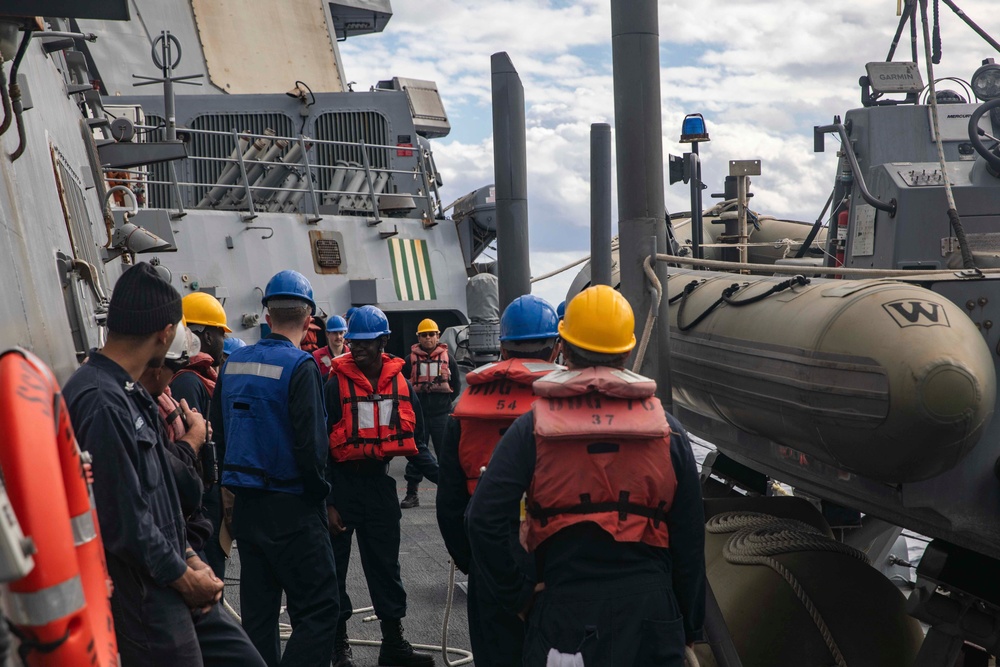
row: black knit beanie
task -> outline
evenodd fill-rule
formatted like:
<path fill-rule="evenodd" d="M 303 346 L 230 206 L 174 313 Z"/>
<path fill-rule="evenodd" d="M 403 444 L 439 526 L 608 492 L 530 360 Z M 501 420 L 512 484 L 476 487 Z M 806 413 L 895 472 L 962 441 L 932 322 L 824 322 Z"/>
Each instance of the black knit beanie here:
<path fill-rule="evenodd" d="M 108 329 L 112 332 L 120 334 L 141 336 L 151 334 L 162 329 L 169 324 L 175 324 L 181 321 L 183 314 L 181 296 L 171 284 L 161 278 L 151 265 L 144 262 L 140 262 L 125 272 L 116 282 L 110 302 L 107 320 Z"/>

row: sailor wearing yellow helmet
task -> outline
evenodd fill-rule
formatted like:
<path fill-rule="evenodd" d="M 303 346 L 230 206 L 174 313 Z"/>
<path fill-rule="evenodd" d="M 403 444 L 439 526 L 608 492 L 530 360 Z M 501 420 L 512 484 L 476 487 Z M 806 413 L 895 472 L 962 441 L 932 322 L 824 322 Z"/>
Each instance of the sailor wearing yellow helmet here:
<path fill-rule="evenodd" d="M 549 374 L 532 385 L 538 398 L 530 412 L 518 418 L 500 440 L 469 504 L 466 521 L 474 559 L 487 585 L 507 609 L 527 617 L 523 664 L 529 667 L 546 665 L 549 654 L 579 654 L 587 665 L 634 664 L 682 667 L 685 646 L 701 638 L 705 595 L 703 512 L 698 472 L 687 434 L 654 395 L 656 382 L 623 368 L 635 344 L 633 312 L 625 298 L 608 286 L 588 287 L 568 303 L 560 329 L 567 369 Z M 539 566 L 537 585 L 526 576 L 512 557 L 510 526 L 526 493 L 526 514 L 520 540 Z"/>
<path fill-rule="evenodd" d="M 408 378 L 418 395 L 424 411 L 424 417 L 435 454 L 439 453 L 453 404 L 461 392 L 457 363 L 449 351 L 447 344 L 440 342 L 440 331 L 437 323 L 431 319 L 424 319 L 419 323 L 416 332 L 419 341 L 412 346 L 403 369 L 404 376 Z M 405 471 L 407 486 L 406 494 L 400 504 L 401 508 L 408 509 L 419 505 L 418 487 L 423 478 L 417 466 L 410 461 Z"/>
<path fill-rule="evenodd" d="M 210 408 L 224 354 L 226 333 L 232 333 L 227 324 L 227 315 L 221 302 L 213 296 L 204 292 L 193 292 L 183 297 L 182 304 L 186 326 L 200 341 L 200 351 L 192 357 L 187 365 L 176 373 L 170 383 L 171 394 L 177 401 L 186 400 L 190 407 L 206 417 L 210 414 Z M 213 533 L 205 546 L 206 561 L 219 579 L 225 579 L 226 553 L 220 543 L 223 509 L 221 490 L 218 481 L 217 455 L 214 443 L 210 440 L 199 450 L 204 488 L 204 510 L 213 527 Z"/>

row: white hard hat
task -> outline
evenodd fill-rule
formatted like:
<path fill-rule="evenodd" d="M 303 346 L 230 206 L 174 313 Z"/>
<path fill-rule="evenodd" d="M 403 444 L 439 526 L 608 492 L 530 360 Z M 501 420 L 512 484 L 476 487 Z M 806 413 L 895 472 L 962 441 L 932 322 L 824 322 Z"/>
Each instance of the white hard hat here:
<path fill-rule="evenodd" d="M 194 356 L 200 352 L 201 343 L 199 338 L 187 327 L 182 323 L 178 323 L 176 336 L 166 354 L 166 360 L 170 361 L 176 364 L 185 364 Z"/>

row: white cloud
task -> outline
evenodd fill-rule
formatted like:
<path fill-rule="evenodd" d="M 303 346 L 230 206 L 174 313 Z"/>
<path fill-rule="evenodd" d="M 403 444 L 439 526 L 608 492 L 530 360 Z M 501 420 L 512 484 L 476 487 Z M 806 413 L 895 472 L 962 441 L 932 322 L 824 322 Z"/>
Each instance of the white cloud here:
<path fill-rule="evenodd" d="M 474 0 L 439 0 L 433 3 L 400 0 L 385 35 L 347 40 L 341 47 L 349 77 L 364 86 L 394 74 L 436 80 L 459 136 L 435 141 L 436 161 L 445 178 L 445 199 L 453 199 L 492 181 L 492 128 L 490 120 L 490 54 L 507 51 L 524 82 L 526 103 L 529 213 L 534 273 L 543 273 L 551 262 L 574 259 L 587 251 L 589 215 L 589 134 L 591 122 L 613 122 L 610 0 L 507 0 L 485 3 Z M 713 141 L 701 147 L 709 193 L 721 190 L 729 159 L 761 158 L 764 173 L 753 181 L 754 207 L 765 213 L 814 220 L 834 182 L 835 152 L 812 153 L 812 127 L 861 104 L 857 81 L 867 61 L 884 59 L 897 23 L 894 3 L 844 0 L 835 5 L 794 0 L 701 0 L 696 4 L 680 0 L 659 3 L 664 153 L 680 154 L 688 147 L 675 142 L 685 112 L 705 113 Z M 969 78 L 983 57 L 997 56 L 946 7 L 941 7 L 944 62 L 935 73 Z M 1000 33 L 994 0 L 962 0 L 962 9 L 988 31 Z M 666 204 L 671 211 L 688 210 L 687 187 L 679 184 L 666 189 Z M 908 31 L 898 47 L 896 60 L 910 58 Z M 544 288 L 554 295 L 564 286 Z M 476 126 L 459 125 L 475 117 Z"/>

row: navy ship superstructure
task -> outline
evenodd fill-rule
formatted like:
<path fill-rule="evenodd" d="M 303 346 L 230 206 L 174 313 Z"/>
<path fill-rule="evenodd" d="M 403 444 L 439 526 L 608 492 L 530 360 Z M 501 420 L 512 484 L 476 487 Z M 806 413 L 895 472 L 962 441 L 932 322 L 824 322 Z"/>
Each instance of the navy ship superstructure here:
<path fill-rule="evenodd" d="M 463 251 L 458 232 L 472 223 L 447 219 L 429 139 L 448 135 L 450 124 L 434 82 L 394 77 L 355 93 L 344 77 L 337 41 L 382 30 L 392 13 L 388 1 L 311 2 L 283 8 L 283 21 L 260 21 L 274 4 L 256 3 L 264 15 L 232 2 L 159 2 L 132 0 L 104 8 L 81 2 L 70 19 L 48 19 L 48 32 L 22 30 L 23 18 L 10 23 L 10 60 L 23 42 L 22 94 L 35 104 L 23 113 L 27 150 L 50 152 L 64 211 L 45 216 L 72 236 L 72 243 L 59 244 L 59 232 L 44 235 L 61 252 L 73 348 L 53 355 L 61 378 L 89 348 L 100 345 L 102 308 L 123 262 L 150 261 L 184 294 L 203 290 L 224 302 L 234 334 L 252 343 L 262 334 L 261 292 L 269 277 L 282 268 L 295 267 L 310 275 L 321 315 L 343 313 L 353 305 L 374 304 L 386 311 L 395 332 L 389 351 L 400 354 L 408 350 L 417 321 L 431 315 L 444 327 L 466 324 L 465 283 L 474 256 Z M 36 174 L 10 201 L 26 198 L 37 216 L 39 201 L 59 202 L 34 190 L 53 179 Z M 21 279 L 52 264 L 35 257 Z M 9 336 L 10 342 L 34 344 L 30 336 Z M 132 21 L 106 21 L 117 10 Z M 37 163 L 31 154 L 15 167 Z M 58 319 L 48 329 L 62 329 Z"/>

